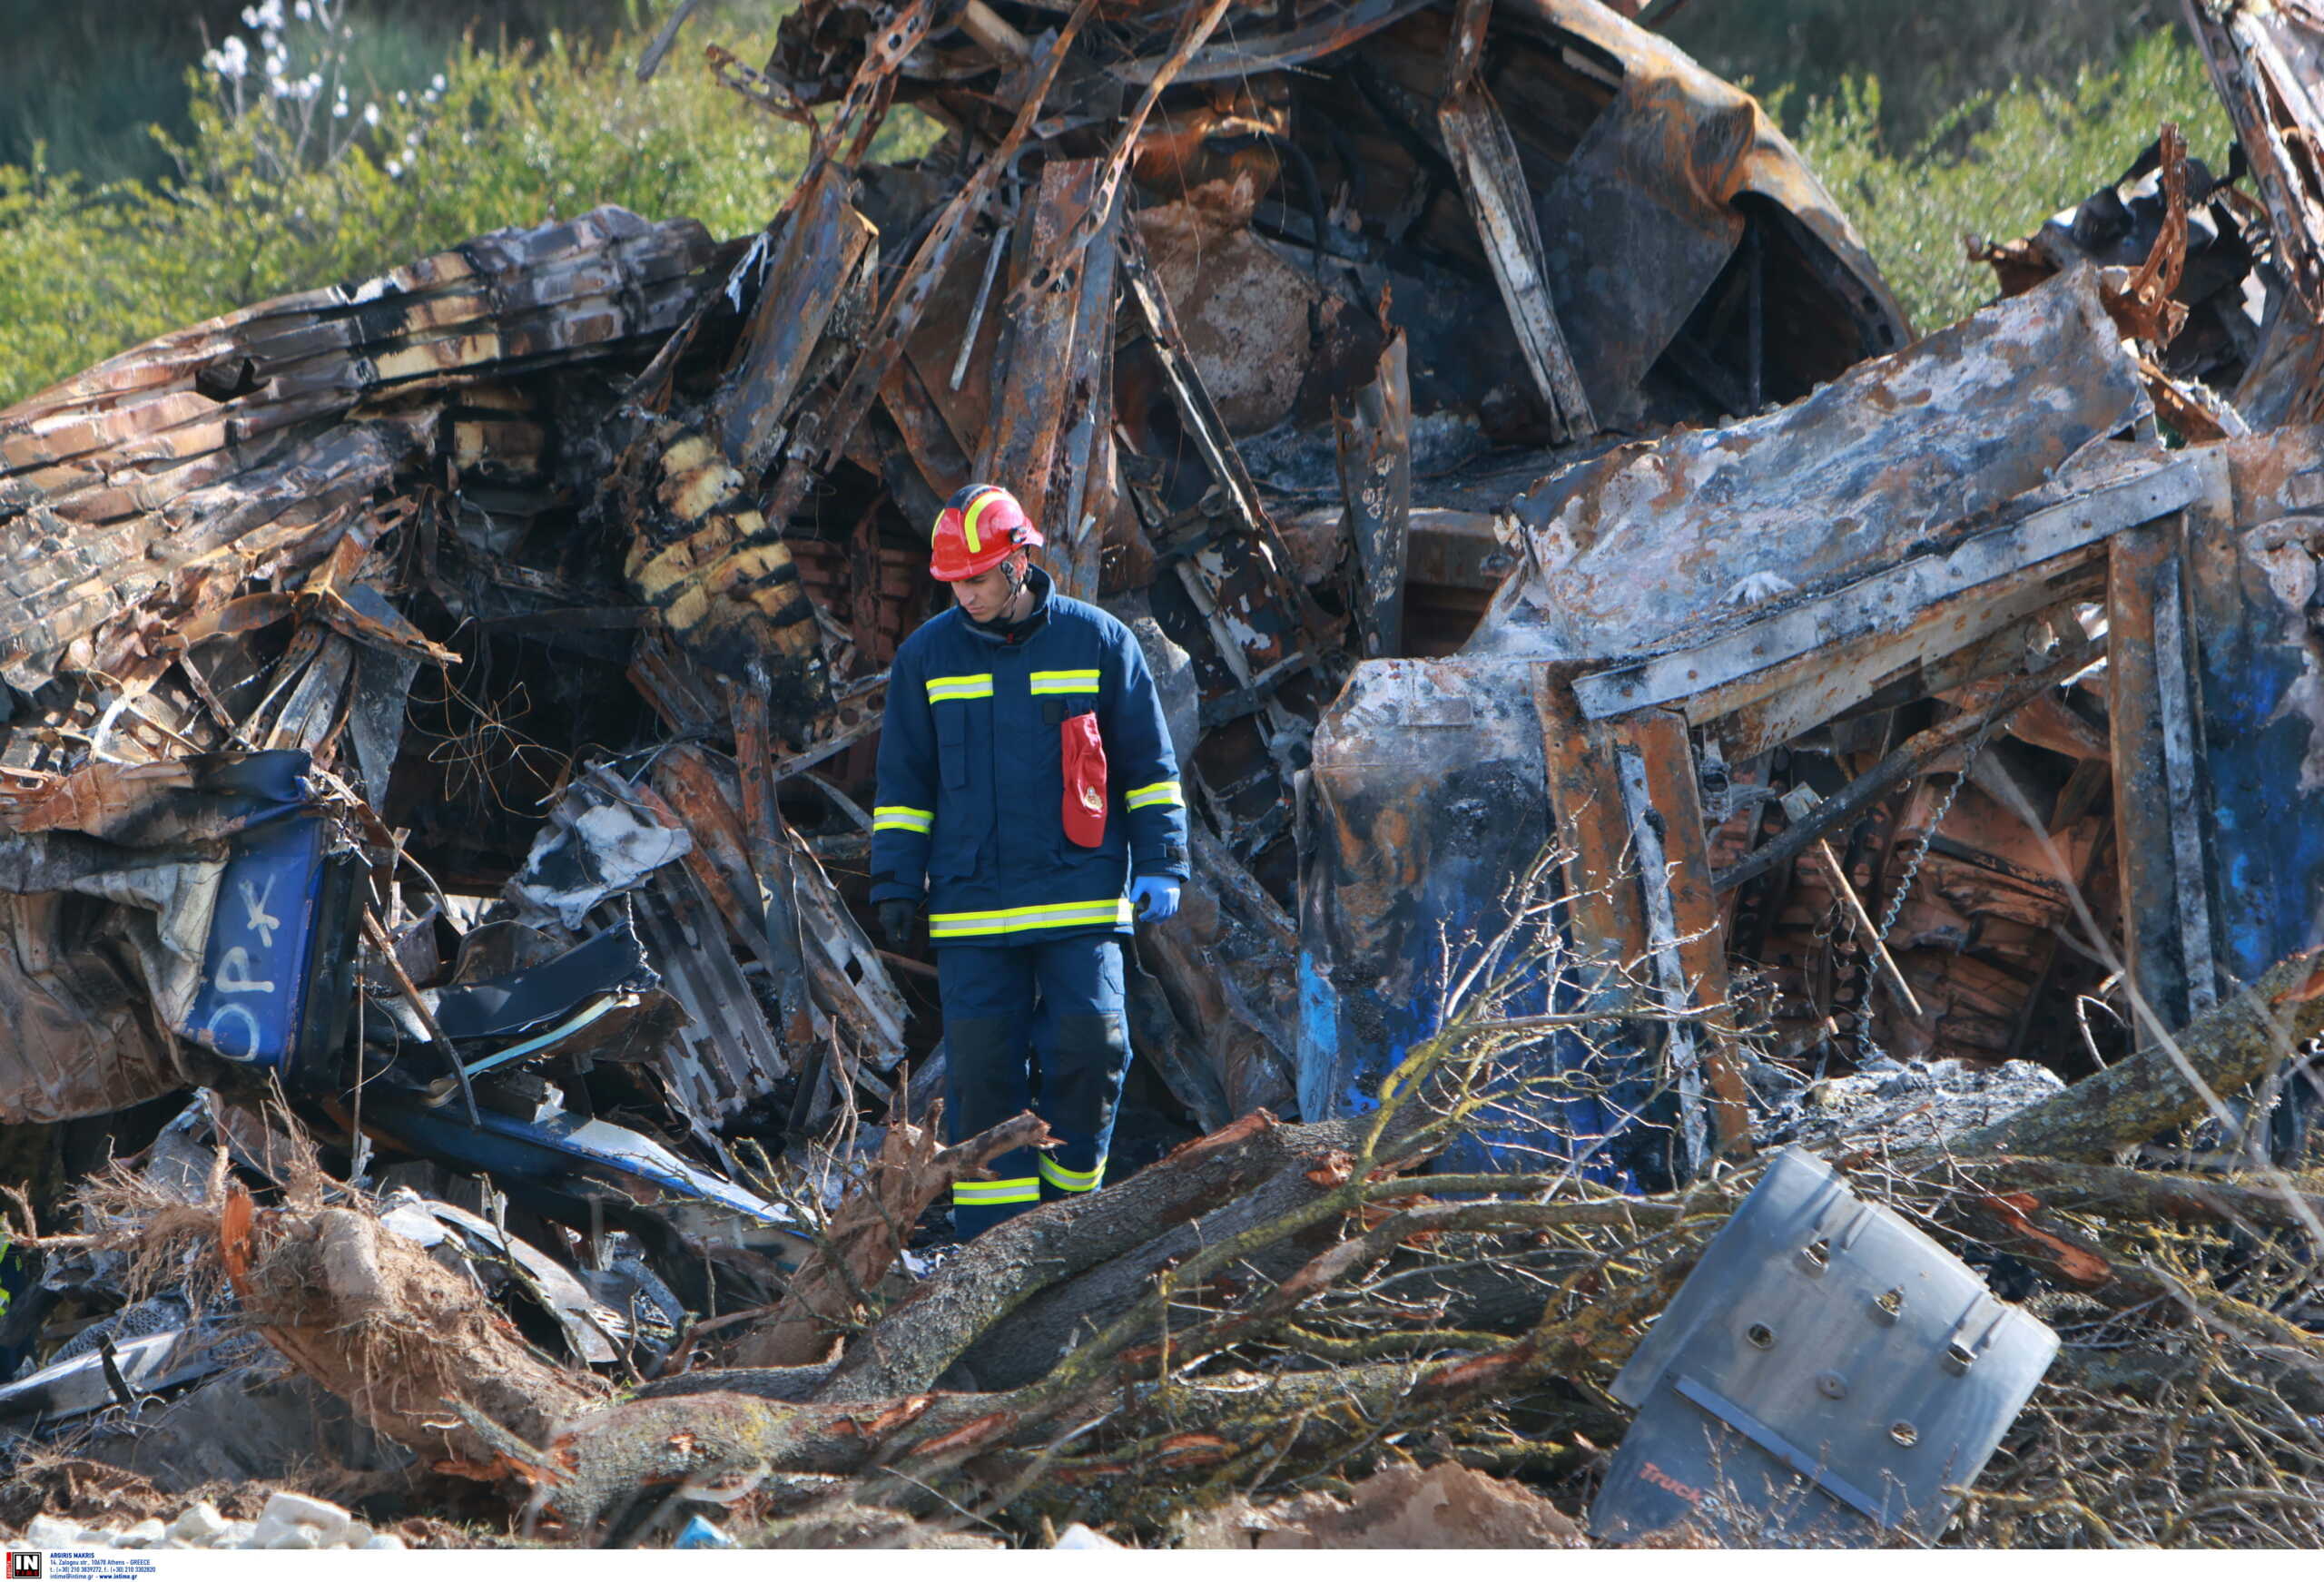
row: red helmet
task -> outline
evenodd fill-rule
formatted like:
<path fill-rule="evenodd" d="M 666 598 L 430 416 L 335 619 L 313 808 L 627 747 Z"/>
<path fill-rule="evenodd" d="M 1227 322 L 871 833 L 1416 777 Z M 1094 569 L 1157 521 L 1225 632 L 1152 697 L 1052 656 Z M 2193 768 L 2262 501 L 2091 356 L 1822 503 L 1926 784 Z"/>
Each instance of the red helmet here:
<path fill-rule="evenodd" d="M 939 580 L 952 583 L 980 575 L 1000 565 L 1015 548 L 1041 546 L 1045 541 L 1012 493 L 991 484 L 970 484 L 954 493 L 933 525 L 931 574 Z"/>

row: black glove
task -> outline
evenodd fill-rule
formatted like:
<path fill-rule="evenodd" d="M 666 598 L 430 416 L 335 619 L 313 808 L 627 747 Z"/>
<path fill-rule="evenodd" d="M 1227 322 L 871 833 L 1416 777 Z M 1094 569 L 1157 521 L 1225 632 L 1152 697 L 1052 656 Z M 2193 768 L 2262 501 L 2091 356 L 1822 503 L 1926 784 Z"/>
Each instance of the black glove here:
<path fill-rule="evenodd" d="M 881 932 L 891 948 L 899 951 L 908 950 L 915 941 L 919 930 L 921 904 L 907 899 L 895 899 L 878 903 L 877 909 Z"/>

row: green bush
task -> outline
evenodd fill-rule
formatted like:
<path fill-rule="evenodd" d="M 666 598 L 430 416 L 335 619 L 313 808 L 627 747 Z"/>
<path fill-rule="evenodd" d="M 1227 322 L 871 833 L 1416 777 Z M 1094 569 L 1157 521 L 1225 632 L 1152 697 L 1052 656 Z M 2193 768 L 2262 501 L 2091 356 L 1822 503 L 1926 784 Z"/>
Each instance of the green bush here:
<path fill-rule="evenodd" d="M 551 34 L 541 46 L 493 51 L 464 44 L 428 89 L 370 101 L 350 87 L 343 113 L 337 108 L 343 65 L 328 37 L 286 40 L 285 93 L 268 84 L 260 49 L 195 68 L 193 132 L 169 150 L 182 174 L 169 181 L 95 185 L 41 167 L 0 169 L 0 407 L 7 405 L 134 343 L 254 301 L 333 280 L 353 280 L 485 231 L 617 203 L 654 219 L 692 215 L 723 236 L 763 226 L 804 163 L 805 134 L 714 84 L 701 64 L 700 44 L 716 37 L 748 59 L 772 44 L 773 7 L 751 7 L 752 37 L 726 16 L 696 25 L 650 84 L 636 84 L 632 70 L 644 41 L 623 36 L 600 48 Z M 899 158 L 933 141 L 929 122 L 899 111 L 883 132 L 878 157 Z"/>
<path fill-rule="evenodd" d="M 1833 98 L 1809 102 L 1791 132 L 1802 152 L 1866 239 L 1880 268 L 1921 332 L 1950 324 L 1994 297 L 1991 270 L 1966 260 L 1965 232 L 1996 241 L 2014 240 L 2115 178 L 2167 120 L 2178 122 L 2192 152 L 2223 172 L 2231 131 L 2196 49 L 2176 32 L 2161 32 L 2135 43 L 2115 69 L 2085 68 L 2063 85 L 2020 85 L 1962 103 L 1907 152 L 1892 152 L 1882 133 L 1881 87 L 1876 78 L 1850 79 Z M 1769 109 L 1781 119 L 1794 96 L 1780 91 L 1768 97 Z"/>

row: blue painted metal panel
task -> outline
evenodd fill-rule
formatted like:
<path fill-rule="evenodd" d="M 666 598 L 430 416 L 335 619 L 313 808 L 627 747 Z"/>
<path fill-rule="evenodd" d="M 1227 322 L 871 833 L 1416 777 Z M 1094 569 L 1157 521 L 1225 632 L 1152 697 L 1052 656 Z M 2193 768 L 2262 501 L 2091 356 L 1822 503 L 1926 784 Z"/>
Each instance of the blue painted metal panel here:
<path fill-rule="evenodd" d="M 2324 787 L 2311 767 L 2324 760 L 2315 679 L 2316 650 L 2309 624 L 2313 577 L 2276 579 L 2284 556 L 2268 527 L 2248 532 L 2196 533 L 2190 545 L 2188 585 L 2202 717 L 2202 755 L 2208 781 L 2216 955 L 2230 979 L 2249 983 L 2286 957 L 2324 940 Z M 2305 562 L 2303 545 L 2292 552 Z"/>
<path fill-rule="evenodd" d="M 206 787 L 241 804 L 251 821 L 233 838 L 212 922 L 201 985 L 182 1033 L 226 1059 L 290 1074 L 306 1029 L 310 985 L 315 974 L 329 831 L 325 820 L 307 802 L 308 754 L 269 751 L 216 762 L 205 775 Z"/>
<path fill-rule="evenodd" d="M 1532 867 L 1551 830 L 1540 730 L 1528 666 L 1492 663 L 1390 660 L 1364 663 L 1317 731 L 1302 839 L 1299 1070 L 1301 1113 L 1312 1120 L 1374 1111 L 1381 1084 L 1413 1046 L 1441 1030 L 1443 1002 L 1477 948 L 1509 925 L 1512 881 Z M 1442 1168 L 1464 1172 L 1537 1170 L 1551 1160 L 1580 1160 L 1590 1177 L 1616 1184 L 1632 1180 L 1622 1146 L 1603 1141 L 1626 1130 L 1631 1047 L 1594 1055 L 1571 1036 L 1541 1038 L 1510 1056 L 1504 1076 L 1515 1101 L 1483 1116 L 1440 1158 Z M 1551 984 L 1536 971 L 1510 995 L 1503 1012 L 1520 1016 L 1550 1009 Z M 1510 942 L 1513 958 L 1537 954 L 1551 941 L 1538 932 Z M 1558 1009 L 1581 1005 L 1587 986 L 1561 983 Z"/>

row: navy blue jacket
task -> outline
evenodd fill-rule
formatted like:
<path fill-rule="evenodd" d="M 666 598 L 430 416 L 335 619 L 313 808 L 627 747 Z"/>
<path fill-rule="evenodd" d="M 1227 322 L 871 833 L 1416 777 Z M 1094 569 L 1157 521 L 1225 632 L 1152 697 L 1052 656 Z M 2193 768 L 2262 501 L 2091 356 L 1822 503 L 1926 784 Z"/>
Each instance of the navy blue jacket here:
<path fill-rule="evenodd" d="M 1024 944 L 1088 931 L 1129 933 L 1132 917 L 1125 894 L 1130 873 L 1186 878 L 1187 830 L 1177 768 L 1157 691 L 1136 636 L 1120 622 L 1092 604 L 1057 594 L 1048 575 L 1030 568 L 1038 623 L 1015 644 L 978 627 L 955 605 L 917 629 L 898 650 L 891 673 L 880 752 L 872 856 L 873 901 L 926 898 L 932 944 Z M 1095 712 L 1106 751 L 1108 810 L 1102 844 L 1085 849 L 1064 833 L 1061 725 L 1067 716 Z"/>

